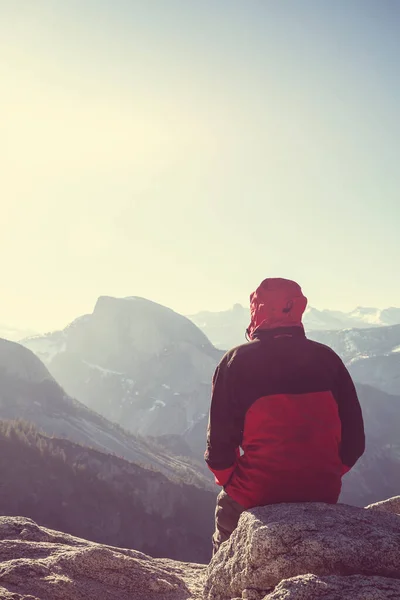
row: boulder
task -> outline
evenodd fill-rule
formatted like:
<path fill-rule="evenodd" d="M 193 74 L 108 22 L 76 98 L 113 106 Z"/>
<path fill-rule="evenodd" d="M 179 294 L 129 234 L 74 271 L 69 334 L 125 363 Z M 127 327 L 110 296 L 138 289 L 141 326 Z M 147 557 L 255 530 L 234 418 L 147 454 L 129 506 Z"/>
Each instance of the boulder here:
<path fill-rule="evenodd" d="M 355 575 L 378 576 L 388 578 L 400 578 L 400 522 L 398 516 L 375 510 L 367 510 L 345 505 L 330 505 L 319 503 L 282 504 L 256 508 L 242 515 L 237 529 L 212 560 L 206 572 L 204 594 L 204 600 L 228 600 L 245 597 L 251 591 L 264 597 L 266 592 L 270 592 L 283 580 L 302 575 L 312 574 L 320 576 L 333 575 L 349 576 Z"/>
<path fill-rule="evenodd" d="M 396 507 L 396 499 L 385 503 L 386 509 L 365 509 L 343 505 L 309 504 L 284 504 L 254 509 L 243 514 L 238 527 L 227 543 L 223 544 L 209 566 L 179 562 L 168 559 L 155 559 L 134 550 L 123 549 L 88 541 L 45 528 L 24 517 L 0 517 L 0 600 L 286 600 L 400 600 L 400 520 L 398 515 L 386 512 L 388 507 Z"/>
<path fill-rule="evenodd" d="M 176 562 L 166 559 L 153 559 L 137 551 L 116 548 L 87 541 L 41 527 L 29 519 L 18 517 L 0 517 L 0 600 L 198 600 L 201 596 L 203 566 Z"/>
<path fill-rule="evenodd" d="M 398 600 L 400 597 L 400 580 L 380 577 L 372 577 L 355 575 L 346 577 L 340 576 L 333 576 L 319 577 L 314 575 L 308 574 L 282 581 L 271 593 L 265 596 L 263 600 Z"/>

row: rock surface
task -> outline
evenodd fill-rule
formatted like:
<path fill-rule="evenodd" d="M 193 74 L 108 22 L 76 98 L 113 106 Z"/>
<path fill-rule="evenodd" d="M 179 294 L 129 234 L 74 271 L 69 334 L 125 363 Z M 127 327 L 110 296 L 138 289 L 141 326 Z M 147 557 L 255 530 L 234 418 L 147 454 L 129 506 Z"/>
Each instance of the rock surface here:
<path fill-rule="evenodd" d="M 259 508 L 243 513 L 238 528 L 215 556 L 206 572 L 204 598 L 208 600 L 228 600 L 241 597 L 244 590 L 256 590 L 264 593 L 272 589 L 285 579 L 311 573 L 315 575 L 362 575 L 400 578 L 400 522 L 397 515 L 343 505 L 309 504 L 283 504 Z"/>
<path fill-rule="evenodd" d="M 37 526 L 33 521 L 20 517 L 0 517 L 0 600 L 188 600 L 196 600 L 201 597 L 202 574 L 205 568 L 200 565 L 181 563 L 163 559 L 153 559 L 134 550 L 126 550 L 97 544 Z"/>
<path fill-rule="evenodd" d="M 385 512 L 400 515 L 400 496 L 396 496 L 387 500 L 375 503 L 368 506 L 367 505 L 366 509 L 380 510 L 378 511 Z"/>
<path fill-rule="evenodd" d="M 253 509 L 243 514 L 238 528 L 229 541 L 223 545 L 208 567 L 164 559 L 155 559 L 138 552 L 95 543 L 42 527 L 25 517 L 0 517 L 0 600 L 321 600 L 399 600 L 400 593 L 400 520 L 398 515 L 381 513 L 381 508 L 368 510 L 342 505 L 331 506 L 322 504 L 282 505 Z M 381 504 L 395 508 L 398 499 L 394 498 Z"/>
<path fill-rule="evenodd" d="M 313 575 L 305 575 L 293 578 L 284 581 L 276 587 L 274 591 L 263 598 L 263 600 L 398 600 L 400 597 L 400 581 L 393 579 L 380 577 L 352 576 L 347 577 L 335 576 L 320 577 Z"/>

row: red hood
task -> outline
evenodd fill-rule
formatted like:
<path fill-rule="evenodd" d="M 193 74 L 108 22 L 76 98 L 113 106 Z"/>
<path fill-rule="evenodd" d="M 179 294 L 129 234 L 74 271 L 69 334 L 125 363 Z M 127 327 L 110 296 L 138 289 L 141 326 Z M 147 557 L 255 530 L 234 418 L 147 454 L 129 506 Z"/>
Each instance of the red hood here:
<path fill-rule="evenodd" d="M 272 329 L 281 327 L 302 326 L 302 316 L 307 305 L 307 299 L 303 294 L 300 286 L 295 282 L 290 280 L 278 278 L 270 278 L 264 280 L 254 293 L 251 294 L 250 301 L 251 322 L 247 330 L 250 339 L 253 339 L 255 332 L 261 329 Z"/>

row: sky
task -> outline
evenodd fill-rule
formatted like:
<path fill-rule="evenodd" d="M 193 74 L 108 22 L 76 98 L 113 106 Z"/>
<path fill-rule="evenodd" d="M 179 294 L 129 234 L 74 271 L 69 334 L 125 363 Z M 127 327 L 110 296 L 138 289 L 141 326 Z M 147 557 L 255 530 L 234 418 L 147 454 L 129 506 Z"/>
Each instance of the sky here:
<path fill-rule="evenodd" d="M 0 0 L 0 136 L 1 270 L 0 323 L 43 330 L 62 327 L 79 315 L 91 312 L 99 295 L 146 297 L 188 315 L 204 309 L 223 310 L 238 302 L 246 304 L 250 293 L 264 277 L 277 276 L 298 280 L 313 307 L 349 310 L 358 305 L 382 307 L 400 305 L 400 203 L 400 118 L 400 4 L 395 0 L 150 0 Z"/>

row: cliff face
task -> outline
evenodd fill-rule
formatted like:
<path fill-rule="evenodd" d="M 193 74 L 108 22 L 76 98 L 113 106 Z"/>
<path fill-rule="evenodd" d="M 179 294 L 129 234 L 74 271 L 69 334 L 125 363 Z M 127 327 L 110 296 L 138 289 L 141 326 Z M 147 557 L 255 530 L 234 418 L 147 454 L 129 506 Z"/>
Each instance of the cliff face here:
<path fill-rule="evenodd" d="M 0 597 L 5 600 L 136 600 L 364 600 L 398 600 L 400 593 L 400 515 L 396 514 L 400 505 L 399 497 L 365 509 L 341 505 L 307 504 L 279 505 L 256 509 L 243 514 L 238 527 L 229 541 L 224 544 L 208 566 L 151 558 L 134 550 L 127 550 L 90 542 L 42 527 L 23 517 L 0 517 L 0 554 L 2 558 L 0 573 Z"/>
<path fill-rule="evenodd" d="M 55 378 L 69 394 L 79 399 L 89 407 L 134 433 L 153 436 L 176 434 L 182 435 L 208 412 L 212 374 L 222 353 L 214 348 L 206 337 L 191 321 L 167 308 L 142 298 L 120 298 L 100 297 L 92 314 L 79 318 L 64 330 L 39 337 L 24 340 L 23 344 L 34 352 L 46 365 Z"/>

